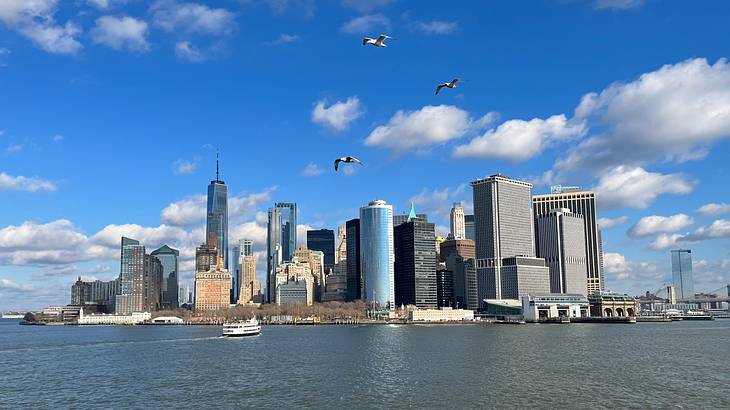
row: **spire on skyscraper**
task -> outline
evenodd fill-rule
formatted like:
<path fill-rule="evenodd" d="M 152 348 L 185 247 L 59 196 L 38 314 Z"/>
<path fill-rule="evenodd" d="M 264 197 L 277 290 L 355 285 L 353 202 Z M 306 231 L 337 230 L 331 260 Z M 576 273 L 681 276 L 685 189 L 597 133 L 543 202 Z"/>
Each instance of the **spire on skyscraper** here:
<path fill-rule="evenodd" d="M 218 182 L 220 181 L 219 174 L 219 154 L 220 153 L 216 152 L 216 182 Z"/>
<path fill-rule="evenodd" d="M 417 215 L 415 209 L 413 201 L 411 204 L 411 208 L 409 213 L 407 221 L 409 222 L 412 220 L 417 218 Z"/>

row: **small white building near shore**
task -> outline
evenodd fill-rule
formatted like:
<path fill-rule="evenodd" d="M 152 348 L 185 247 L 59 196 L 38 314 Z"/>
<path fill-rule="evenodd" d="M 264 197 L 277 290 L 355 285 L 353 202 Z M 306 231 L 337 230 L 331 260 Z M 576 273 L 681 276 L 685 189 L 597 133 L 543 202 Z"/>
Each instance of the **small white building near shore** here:
<path fill-rule="evenodd" d="M 77 323 L 80 325 L 134 325 L 141 324 L 151 319 L 151 312 L 134 312 L 128 315 L 100 314 L 90 314 L 88 315 L 84 314 L 83 309 L 81 309 Z"/>
<path fill-rule="evenodd" d="M 472 310 L 445 308 L 440 309 L 415 309 L 409 311 L 409 320 L 413 321 L 436 322 L 465 321 L 474 321 L 474 313 Z"/>

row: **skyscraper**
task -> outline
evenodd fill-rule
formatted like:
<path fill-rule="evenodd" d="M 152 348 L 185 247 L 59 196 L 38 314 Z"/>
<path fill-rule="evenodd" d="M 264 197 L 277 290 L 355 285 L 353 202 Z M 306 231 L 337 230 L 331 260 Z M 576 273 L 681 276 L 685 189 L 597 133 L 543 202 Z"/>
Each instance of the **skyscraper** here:
<path fill-rule="evenodd" d="M 531 205 L 531 184 L 498 174 L 471 183 L 473 190 L 476 242 L 477 277 L 479 300 L 487 299 L 516 298 L 530 292 L 549 292 L 549 270 L 545 265 L 544 260 L 535 258 L 534 238 Z"/>
<path fill-rule="evenodd" d="M 142 311 L 145 248 L 136 240 L 124 237 L 121 238 L 120 274 L 119 278 L 120 284 L 120 293 L 116 298 L 116 313 L 121 314 L 129 314 Z"/>
<path fill-rule="evenodd" d="M 207 311 L 223 309 L 229 307 L 230 303 L 231 287 L 232 282 L 230 272 L 226 269 L 222 255 L 215 247 L 215 236 L 209 236 L 209 243 L 199 246 L 196 250 L 195 293 L 194 302 L 196 311 Z"/>
<path fill-rule="evenodd" d="M 290 261 L 296 248 L 297 238 L 297 207 L 295 203 L 276 203 L 274 207 L 269 209 L 268 216 L 267 255 L 267 291 L 269 303 L 274 303 L 276 296 L 276 267 L 281 263 L 285 261 Z"/>
<path fill-rule="evenodd" d="M 435 231 L 435 224 L 416 220 L 412 220 L 394 227 L 394 249 L 395 263 L 394 267 L 395 287 L 395 306 L 408 305 L 414 305 L 419 308 L 437 308 L 436 259 L 436 254 L 434 245 Z"/>
<path fill-rule="evenodd" d="M 211 181 L 208 187 L 207 208 L 206 238 L 210 238 L 211 234 L 215 234 L 216 241 L 215 246 L 220 251 L 226 267 L 228 264 L 228 228 L 227 187 L 224 181 L 220 180 L 218 158 L 216 158 L 216 179 Z"/>
<path fill-rule="evenodd" d="M 690 298 L 695 295 L 692 268 L 692 263 L 691 250 L 687 249 L 679 249 L 677 250 L 671 250 L 672 268 L 672 280 L 676 295 L 680 299 Z"/>
<path fill-rule="evenodd" d="M 366 301 L 378 304 L 381 309 L 395 309 L 394 270 L 393 217 L 393 207 L 382 200 L 375 200 L 360 208 L 360 262 L 362 278 L 362 296 Z"/>
<path fill-rule="evenodd" d="M 584 225 L 583 216 L 572 212 L 567 209 L 552 209 L 548 215 L 539 216 L 537 222 L 539 243 L 537 252 L 538 256 L 545 259 L 550 271 L 550 292 L 555 293 L 565 293 L 587 295 L 587 274 Z"/>
<path fill-rule="evenodd" d="M 454 299 L 453 276 L 453 272 L 447 269 L 438 269 L 436 272 L 437 298 L 437 303 L 438 307 L 454 307 L 455 305 Z M 462 304 L 462 308 L 466 306 Z"/>
<path fill-rule="evenodd" d="M 587 271 L 587 285 L 589 295 L 604 290 L 604 283 L 602 264 L 602 252 L 600 238 L 600 233 L 596 218 L 597 213 L 596 196 L 594 192 L 581 190 L 576 187 L 567 188 L 557 187 L 552 187 L 552 194 L 536 195 L 532 197 L 535 229 L 537 229 L 537 221 L 540 216 L 547 215 L 554 209 L 569 209 L 572 213 L 582 215 L 584 224 Z M 536 236 L 536 243 L 538 247 L 540 238 Z"/>
<path fill-rule="evenodd" d="M 324 270 L 325 274 L 329 274 L 333 272 L 335 261 L 335 244 L 334 231 L 327 229 L 321 229 L 317 230 L 307 230 L 307 248 L 311 250 L 315 250 L 323 252 L 324 256 Z"/>
<path fill-rule="evenodd" d="M 465 239 L 469 239 L 473 241 L 475 240 L 475 233 L 474 216 L 475 215 L 471 214 L 470 215 L 466 215 L 464 216 L 465 220 Z"/>
<path fill-rule="evenodd" d="M 347 251 L 346 266 L 347 300 L 350 301 L 358 300 L 362 298 L 362 280 L 360 258 L 360 219 L 356 218 L 346 222 L 346 253 Z"/>
<path fill-rule="evenodd" d="M 151 312 L 161 309 L 161 303 L 163 276 L 163 267 L 160 261 L 157 257 L 150 255 L 144 255 L 144 272 L 142 290 L 142 307 L 141 311 Z"/>
<path fill-rule="evenodd" d="M 168 309 L 175 309 L 179 307 L 178 292 L 179 258 L 179 251 L 164 245 L 150 254 L 157 258 L 160 262 L 162 266 L 162 307 Z"/>
<path fill-rule="evenodd" d="M 464 210 L 461 203 L 454 203 L 451 210 L 450 215 L 450 233 L 453 239 L 466 239 L 466 235 L 465 218 Z"/>
<path fill-rule="evenodd" d="M 237 302 L 239 304 L 258 303 L 262 303 L 261 286 L 260 282 L 257 278 L 256 273 L 256 258 L 253 254 L 252 249 L 253 241 L 246 239 L 239 240 L 239 248 L 241 249 L 240 256 L 241 261 L 237 270 L 241 273 L 240 286 Z"/>

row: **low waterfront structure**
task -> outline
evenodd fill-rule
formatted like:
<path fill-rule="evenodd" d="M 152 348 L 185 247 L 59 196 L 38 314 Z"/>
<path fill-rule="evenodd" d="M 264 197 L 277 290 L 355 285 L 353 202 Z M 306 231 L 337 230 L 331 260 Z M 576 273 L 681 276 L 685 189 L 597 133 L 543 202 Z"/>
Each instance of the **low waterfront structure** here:
<path fill-rule="evenodd" d="M 444 308 L 442 309 L 415 309 L 409 311 L 408 319 L 412 321 L 438 322 L 455 321 L 474 321 L 474 313 L 472 310 L 458 309 Z"/>
<path fill-rule="evenodd" d="M 134 325 L 141 324 L 151 319 L 151 312 L 134 312 L 130 314 L 124 315 L 98 314 L 85 315 L 82 308 L 79 315 L 78 322 L 79 325 Z"/>
<path fill-rule="evenodd" d="M 521 301 L 517 299 L 484 299 L 482 302 L 482 307 L 480 311 L 484 316 L 503 317 L 511 317 L 522 316 L 522 308 Z"/>
<path fill-rule="evenodd" d="M 628 295 L 615 292 L 604 291 L 602 292 L 591 294 L 588 298 L 590 306 L 590 317 L 631 317 L 635 316 L 638 309 L 638 305 L 637 300 L 633 297 Z"/>
<path fill-rule="evenodd" d="M 155 318 L 151 320 L 151 323 L 156 324 L 180 325 L 184 324 L 184 320 L 180 318 L 172 316 L 161 316 Z"/>
<path fill-rule="evenodd" d="M 536 322 L 565 317 L 570 318 L 589 317 L 589 303 L 586 297 L 580 294 L 543 293 L 545 294 L 531 294 L 522 297 L 522 312 L 524 320 L 528 322 Z"/>

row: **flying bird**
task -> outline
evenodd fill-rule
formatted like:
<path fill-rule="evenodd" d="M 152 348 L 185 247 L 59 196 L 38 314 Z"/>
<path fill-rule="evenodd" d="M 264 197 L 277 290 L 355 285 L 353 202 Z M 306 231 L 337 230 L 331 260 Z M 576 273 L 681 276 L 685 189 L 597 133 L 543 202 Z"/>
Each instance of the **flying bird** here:
<path fill-rule="evenodd" d="M 357 163 L 361 165 L 363 165 L 363 163 L 358 159 L 354 157 L 350 156 L 346 156 L 337 159 L 334 161 L 334 165 L 335 171 L 337 171 L 340 163 L 342 162 L 347 163 Z"/>
<path fill-rule="evenodd" d="M 461 80 L 459 78 L 455 78 L 449 82 L 440 84 L 436 87 L 435 95 L 438 95 L 441 89 L 445 87 L 452 89 L 457 87 L 457 82 Z"/>
<path fill-rule="evenodd" d="M 382 34 L 376 39 L 375 39 L 368 37 L 363 38 L 362 43 L 363 45 L 367 45 L 370 44 L 374 46 L 384 48 L 388 46 L 383 42 L 387 39 L 393 39 L 393 38 L 383 34 Z"/>

